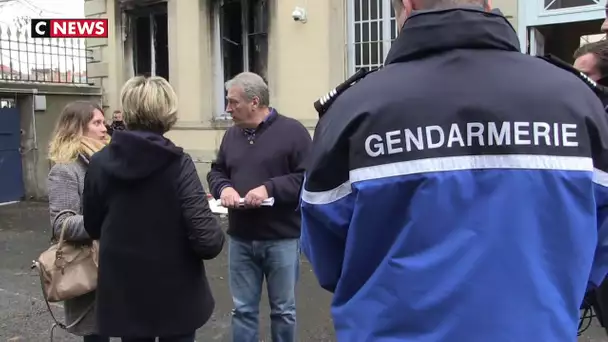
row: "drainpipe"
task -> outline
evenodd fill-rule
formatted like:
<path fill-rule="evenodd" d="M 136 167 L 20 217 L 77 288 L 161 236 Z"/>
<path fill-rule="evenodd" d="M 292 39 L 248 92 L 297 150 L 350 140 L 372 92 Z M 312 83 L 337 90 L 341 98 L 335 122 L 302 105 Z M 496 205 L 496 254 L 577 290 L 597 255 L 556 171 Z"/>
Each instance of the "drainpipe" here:
<path fill-rule="evenodd" d="M 35 110 L 35 97 L 37 93 L 37 89 L 33 89 L 33 93 L 31 97 L 31 109 L 32 121 L 34 133 L 33 137 L 34 143 L 33 151 L 38 151 L 37 127 L 36 121 Z"/>
<path fill-rule="evenodd" d="M 31 107 L 31 116 L 33 131 L 33 147 L 26 152 L 32 154 L 33 166 L 34 170 L 33 175 L 33 181 L 35 185 L 35 189 L 34 194 L 30 195 L 30 198 L 39 196 L 40 186 L 37 173 L 38 159 L 39 161 L 38 151 L 39 147 L 38 144 L 37 131 L 37 127 L 35 111 L 35 97 L 37 93 L 37 89 L 33 89 L 30 97 Z"/>

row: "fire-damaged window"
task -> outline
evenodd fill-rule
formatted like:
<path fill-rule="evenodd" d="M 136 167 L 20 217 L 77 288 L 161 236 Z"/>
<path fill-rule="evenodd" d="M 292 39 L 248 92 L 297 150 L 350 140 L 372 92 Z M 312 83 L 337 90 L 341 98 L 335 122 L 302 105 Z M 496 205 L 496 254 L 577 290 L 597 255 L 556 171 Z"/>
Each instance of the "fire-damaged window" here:
<path fill-rule="evenodd" d="M 224 82 L 244 71 L 249 71 L 257 73 L 267 80 L 268 47 L 268 29 L 269 25 L 268 18 L 269 0 L 214 0 L 214 9 L 213 13 L 215 22 L 216 50 L 216 80 L 218 84 L 218 107 L 217 113 L 224 116 L 226 103 L 225 98 Z"/>
<path fill-rule="evenodd" d="M 167 8 L 166 2 L 152 4 L 133 6 L 126 11 L 129 24 L 128 36 L 132 54 L 133 70 L 133 75 L 156 76 L 160 76 L 169 79 L 168 31 Z"/>

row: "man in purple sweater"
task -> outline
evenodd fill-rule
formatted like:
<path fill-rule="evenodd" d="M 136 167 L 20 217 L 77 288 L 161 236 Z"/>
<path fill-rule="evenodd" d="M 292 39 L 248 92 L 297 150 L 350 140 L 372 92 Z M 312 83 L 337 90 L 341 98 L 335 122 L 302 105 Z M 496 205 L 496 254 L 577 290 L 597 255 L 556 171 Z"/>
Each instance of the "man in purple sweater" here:
<path fill-rule="evenodd" d="M 229 209 L 229 282 L 234 304 L 232 326 L 233 342 L 259 342 L 259 306 L 264 278 L 266 279 L 271 312 L 271 333 L 273 342 L 294 342 L 296 337 L 296 321 L 295 290 L 299 270 L 300 238 L 300 216 L 296 209 L 298 204 L 300 187 L 303 180 L 304 162 L 311 145 L 311 137 L 307 129 L 298 121 L 284 116 L 269 106 L 269 94 L 267 85 L 259 75 L 246 72 L 238 75 L 226 83 L 227 97 L 227 112 L 231 114 L 235 125 L 225 132 L 216 160 L 212 165 L 207 178 L 211 192 L 215 198 L 220 198 L 222 205 Z M 262 205 L 268 198 L 274 198 L 274 206 Z M 244 203 L 238 203 L 244 197 Z"/>

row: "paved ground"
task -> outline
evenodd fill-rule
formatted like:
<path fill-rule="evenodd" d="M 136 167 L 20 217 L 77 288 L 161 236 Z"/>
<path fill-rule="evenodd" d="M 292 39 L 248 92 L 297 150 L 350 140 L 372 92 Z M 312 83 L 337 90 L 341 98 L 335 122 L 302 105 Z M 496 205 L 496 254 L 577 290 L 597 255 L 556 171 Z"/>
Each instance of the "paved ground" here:
<path fill-rule="evenodd" d="M 49 329 L 52 322 L 40 297 L 39 283 L 36 274 L 29 269 L 32 260 L 47 246 L 49 237 L 47 203 L 21 203 L 8 206 L 0 206 L 0 341 L 44 342 L 49 340 Z M 308 264 L 304 261 L 298 295 L 299 340 L 303 342 L 316 342 L 333 341 L 333 333 L 328 312 L 330 295 L 319 289 Z M 227 260 L 225 252 L 221 257 L 207 264 L 210 279 L 217 302 L 215 314 L 207 325 L 198 332 L 198 341 L 229 341 L 229 334 L 231 302 L 227 285 Z M 601 330 L 594 325 L 578 342 L 608 342 Z M 56 335 L 55 342 L 81 341 L 60 331 Z M 262 316 L 267 317 L 268 309 L 266 303 L 262 303 Z M 57 306 L 55 311 L 62 317 L 62 308 Z M 262 327 L 268 326 L 268 320 L 263 318 Z M 271 341 L 267 336 L 264 341 Z"/>
<path fill-rule="evenodd" d="M 40 294 L 39 282 L 36 274 L 29 269 L 31 262 L 48 244 L 49 235 L 48 222 L 48 205 L 44 203 L 15 204 L 17 205 L 0 206 L 0 342 L 11 341 L 44 342 L 49 340 L 49 329 L 52 323 Z M 311 341 L 320 342 L 333 340 L 333 329 L 329 319 L 328 309 L 330 296 L 319 289 L 308 264 L 303 262 L 301 283 L 299 287 L 298 310 L 300 341 Z M 231 299 L 227 285 L 227 256 L 224 252 L 220 257 L 206 264 L 216 302 L 215 314 L 205 327 L 198 332 L 198 341 L 229 341 Z M 68 336 L 62 332 L 58 332 L 55 342 L 79 341 L 79 339 Z M 265 301 L 262 305 L 262 315 L 268 318 L 268 307 Z M 262 327 L 268 326 L 268 319 L 262 319 Z M 58 306 L 55 312 L 62 316 L 62 309 Z M 263 341 L 271 341 L 268 337 Z"/>

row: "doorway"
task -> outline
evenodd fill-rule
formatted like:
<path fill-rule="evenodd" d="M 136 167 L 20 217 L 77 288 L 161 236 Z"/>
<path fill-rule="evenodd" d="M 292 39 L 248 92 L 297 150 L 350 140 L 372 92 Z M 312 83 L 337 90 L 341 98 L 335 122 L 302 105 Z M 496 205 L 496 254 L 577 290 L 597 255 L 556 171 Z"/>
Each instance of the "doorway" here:
<path fill-rule="evenodd" d="M 577 48 L 581 46 L 581 37 L 591 35 L 600 34 L 600 26 L 604 20 L 590 20 L 585 21 L 555 24 L 531 27 L 528 28 L 528 34 L 530 39 L 527 53 L 534 55 L 541 55 L 552 54 L 565 61 L 572 64 L 574 62 L 573 55 Z"/>
<path fill-rule="evenodd" d="M 18 201 L 22 199 L 24 195 L 24 189 L 22 171 L 21 146 L 21 137 L 20 114 L 14 98 L 6 98 L 0 97 L 0 203 Z"/>

